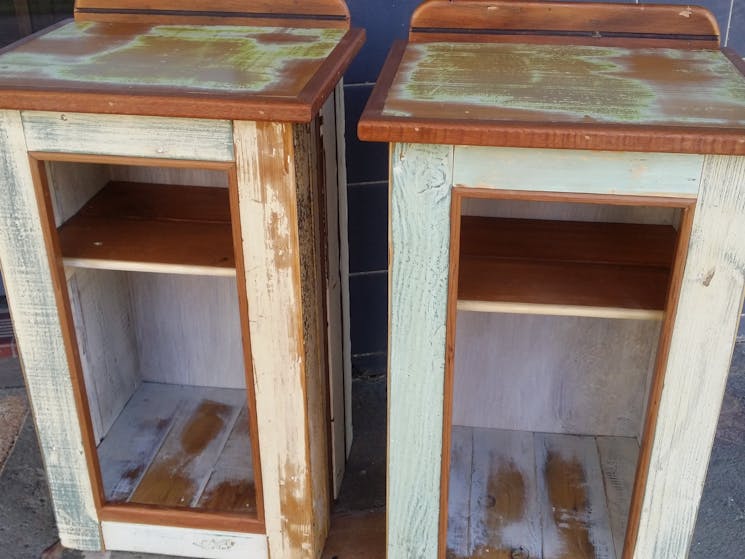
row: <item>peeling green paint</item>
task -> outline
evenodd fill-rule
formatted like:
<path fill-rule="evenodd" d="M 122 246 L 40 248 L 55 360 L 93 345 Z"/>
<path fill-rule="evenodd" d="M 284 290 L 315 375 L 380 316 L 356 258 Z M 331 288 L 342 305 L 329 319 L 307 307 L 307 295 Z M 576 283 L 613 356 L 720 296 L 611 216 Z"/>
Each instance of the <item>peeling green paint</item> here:
<path fill-rule="evenodd" d="M 393 116 L 472 119 L 653 124 L 745 125 L 745 80 L 721 52 L 708 50 L 639 49 L 569 45 L 486 44 L 455 43 L 423 43 L 408 45 L 383 113 Z"/>
<path fill-rule="evenodd" d="M 132 88 L 143 86 L 240 93 L 260 93 L 295 96 L 344 35 L 344 30 L 328 29 L 169 25 L 152 26 L 91 23 L 70 23 L 0 56 L 0 84 L 29 83 L 60 85 L 71 84 L 111 85 Z"/>

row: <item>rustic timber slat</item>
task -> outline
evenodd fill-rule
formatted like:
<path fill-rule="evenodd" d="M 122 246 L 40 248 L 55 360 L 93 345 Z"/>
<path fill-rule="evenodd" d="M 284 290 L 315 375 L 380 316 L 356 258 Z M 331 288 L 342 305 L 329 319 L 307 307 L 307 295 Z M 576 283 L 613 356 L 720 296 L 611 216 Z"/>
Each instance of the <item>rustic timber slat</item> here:
<path fill-rule="evenodd" d="M 112 182 L 91 199 L 78 213 L 63 224 L 59 230 L 61 250 L 67 264 L 73 266 L 119 269 L 146 269 L 149 262 L 162 271 L 169 266 L 193 273 L 209 273 L 212 268 L 216 274 L 234 274 L 235 266 L 227 189 L 207 187 L 190 187 L 118 182 Z"/>
<path fill-rule="evenodd" d="M 709 11 L 696 6 L 662 5 L 640 5 L 588 3 L 579 8 L 574 2 L 522 2 L 471 0 L 428 0 L 421 4 L 412 16 L 409 40 L 413 42 L 440 41 L 499 42 L 509 41 L 522 42 L 550 42 L 552 38 L 563 43 L 609 45 L 638 44 L 698 48 L 717 48 L 719 43 L 719 30 L 716 20 Z"/>
<path fill-rule="evenodd" d="M 0 108 L 20 108 L 27 110 L 85 112 L 197 118 L 264 120 L 308 122 L 324 101 L 364 40 L 364 32 L 357 29 L 176 24 L 69 22 L 0 54 Z"/>

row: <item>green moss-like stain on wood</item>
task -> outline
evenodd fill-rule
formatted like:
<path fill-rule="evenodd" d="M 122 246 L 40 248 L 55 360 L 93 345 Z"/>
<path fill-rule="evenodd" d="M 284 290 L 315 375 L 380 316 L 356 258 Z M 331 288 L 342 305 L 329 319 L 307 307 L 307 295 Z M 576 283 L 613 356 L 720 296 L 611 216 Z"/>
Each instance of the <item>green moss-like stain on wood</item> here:
<path fill-rule="evenodd" d="M 276 95 L 297 95 L 344 35 L 345 30 L 329 29 L 221 26 L 113 24 L 72 22 L 0 56 L 0 86 L 77 87 L 114 86 L 135 92 L 139 86 L 230 93 L 260 93 Z"/>
<path fill-rule="evenodd" d="M 593 123 L 653 124 L 724 126 L 745 126 L 745 81 L 729 60 L 721 52 L 702 50 L 646 49 L 568 45 L 529 45 L 517 44 L 424 43 L 408 45 L 383 112 L 391 116 L 485 120 Z"/>

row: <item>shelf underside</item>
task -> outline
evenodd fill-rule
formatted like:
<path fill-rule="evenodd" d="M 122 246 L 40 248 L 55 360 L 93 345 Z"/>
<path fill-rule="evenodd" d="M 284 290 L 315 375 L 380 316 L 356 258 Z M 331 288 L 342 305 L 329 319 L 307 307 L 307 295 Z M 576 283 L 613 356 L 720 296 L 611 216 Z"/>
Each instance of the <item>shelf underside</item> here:
<path fill-rule="evenodd" d="M 663 315 L 676 241 L 676 232 L 671 226 L 653 225 L 491 218 L 464 216 L 462 220 L 458 296 L 458 309 L 487 312 L 510 312 L 620 318 L 659 319 Z"/>
<path fill-rule="evenodd" d="M 224 188 L 163 185 L 121 182 L 110 182 L 77 213 L 59 228 L 60 245 L 64 263 L 69 266 L 108 269 L 214 275 L 235 275 L 235 270 L 228 190 Z"/>
<path fill-rule="evenodd" d="M 447 554 L 448 559 L 519 557 L 534 559 L 621 559 L 639 446 L 635 438 L 562 435 L 453 426 L 448 515 Z"/>
<path fill-rule="evenodd" d="M 127 404 L 97 449 L 107 503 L 131 503 L 218 512 L 256 515 L 256 500 L 245 391 L 238 389 L 207 388 L 153 383 L 143 383 Z"/>

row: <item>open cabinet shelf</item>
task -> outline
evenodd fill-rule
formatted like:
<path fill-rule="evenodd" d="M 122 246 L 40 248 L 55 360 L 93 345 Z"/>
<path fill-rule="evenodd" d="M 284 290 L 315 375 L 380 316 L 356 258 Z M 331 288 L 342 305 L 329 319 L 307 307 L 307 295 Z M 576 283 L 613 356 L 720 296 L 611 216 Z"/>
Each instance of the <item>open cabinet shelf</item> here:
<path fill-rule="evenodd" d="M 601 559 L 621 558 L 639 446 L 634 437 L 584 436 L 453 426 L 447 544 L 447 558 L 490 557 Z"/>
<path fill-rule="evenodd" d="M 58 229 L 64 263 L 69 266 L 91 268 L 226 276 L 235 275 L 235 270 L 228 190 L 223 188 L 155 184 L 111 181 Z"/>
<path fill-rule="evenodd" d="M 664 308 L 677 233 L 672 226 L 625 223 L 611 223 L 499 218 L 464 216 L 461 223 L 461 239 L 458 293 L 458 309 L 474 311 L 648 319 L 660 319 Z"/>

